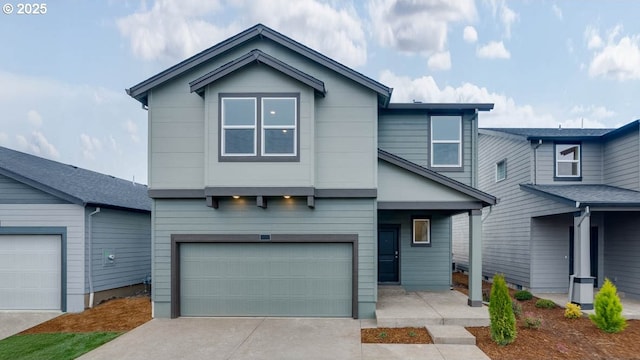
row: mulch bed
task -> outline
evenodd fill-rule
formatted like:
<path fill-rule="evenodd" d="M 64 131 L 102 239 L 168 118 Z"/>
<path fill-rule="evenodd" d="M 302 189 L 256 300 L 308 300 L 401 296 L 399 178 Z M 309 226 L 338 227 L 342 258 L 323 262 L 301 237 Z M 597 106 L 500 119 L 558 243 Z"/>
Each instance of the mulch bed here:
<path fill-rule="evenodd" d="M 369 328 L 361 329 L 361 343 L 375 343 L 398 344 L 429 344 L 433 343 L 431 338 L 426 329 L 427 328 L 409 327 L 403 328 Z"/>

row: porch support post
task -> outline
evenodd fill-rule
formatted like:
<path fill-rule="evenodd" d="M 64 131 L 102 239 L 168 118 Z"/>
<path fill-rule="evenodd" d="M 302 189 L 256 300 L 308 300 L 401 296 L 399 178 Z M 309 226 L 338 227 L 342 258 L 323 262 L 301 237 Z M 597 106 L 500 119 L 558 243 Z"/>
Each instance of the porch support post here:
<path fill-rule="evenodd" d="M 482 306 L 482 237 L 481 210 L 471 210 L 469 213 L 469 281 L 469 292 L 468 305 L 472 307 L 478 307 Z"/>
<path fill-rule="evenodd" d="M 594 279 L 591 275 L 590 254 L 590 211 L 588 207 L 574 216 L 574 265 L 573 292 L 571 295 L 571 302 L 580 305 L 583 310 L 589 310 L 593 309 L 593 295 Z"/>

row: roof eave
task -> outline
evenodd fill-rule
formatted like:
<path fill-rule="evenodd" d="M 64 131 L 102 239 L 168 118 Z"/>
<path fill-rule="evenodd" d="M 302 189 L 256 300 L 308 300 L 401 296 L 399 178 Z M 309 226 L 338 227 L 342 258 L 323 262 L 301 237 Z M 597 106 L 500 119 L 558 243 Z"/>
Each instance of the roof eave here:
<path fill-rule="evenodd" d="M 534 188 L 532 184 L 519 184 L 520 188 L 525 191 L 532 193 L 532 194 L 540 196 L 566 204 L 570 206 L 574 206 L 575 207 L 577 203 L 576 200 L 560 196 L 561 195 L 554 194 L 538 189 Z"/>

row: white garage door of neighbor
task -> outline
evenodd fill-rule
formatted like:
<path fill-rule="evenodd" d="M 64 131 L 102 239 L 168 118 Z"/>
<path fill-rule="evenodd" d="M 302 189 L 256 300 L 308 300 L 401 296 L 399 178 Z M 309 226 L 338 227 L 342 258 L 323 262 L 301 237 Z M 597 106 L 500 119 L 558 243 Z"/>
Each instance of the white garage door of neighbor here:
<path fill-rule="evenodd" d="M 61 310 L 61 237 L 57 235 L 0 235 L 0 310 Z"/>

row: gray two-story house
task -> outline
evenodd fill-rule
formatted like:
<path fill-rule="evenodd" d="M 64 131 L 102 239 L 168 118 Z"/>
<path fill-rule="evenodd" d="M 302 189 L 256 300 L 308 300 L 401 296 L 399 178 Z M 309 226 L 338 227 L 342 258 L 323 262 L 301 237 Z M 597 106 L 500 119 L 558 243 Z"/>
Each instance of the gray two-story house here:
<path fill-rule="evenodd" d="M 605 278 L 609 278 L 625 296 L 640 298 L 640 241 L 640 145 L 639 120 L 616 129 L 508 128 L 481 129 L 479 133 L 479 188 L 498 196 L 499 203 L 486 210 L 483 219 L 483 270 L 487 276 L 503 272 L 509 282 L 539 292 L 571 293 L 572 301 L 588 309 L 593 306 L 593 288 L 601 286 Z M 466 244 L 456 241 L 454 249 L 456 263 L 465 263 Z"/>
<path fill-rule="evenodd" d="M 470 305 L 481 305 L 481 208 L 495 203 L 494 197 L 476 189 L 478 111 L 490 111 L 492 104 L 390 104 L 391 89 L 263 25 L 256 25 L 126 90 L 149 111 L 149 193 L 152 198 L 153 309 L 155 317 L 202 316 L 287 316 L 374 317 L 379 284 L 399 284 L 409 289 L 448 290 L 451 283 L 451 214 L 467 213 L 472 252 Z"/>

